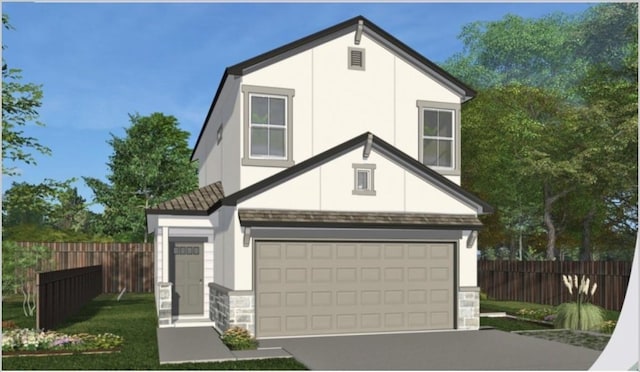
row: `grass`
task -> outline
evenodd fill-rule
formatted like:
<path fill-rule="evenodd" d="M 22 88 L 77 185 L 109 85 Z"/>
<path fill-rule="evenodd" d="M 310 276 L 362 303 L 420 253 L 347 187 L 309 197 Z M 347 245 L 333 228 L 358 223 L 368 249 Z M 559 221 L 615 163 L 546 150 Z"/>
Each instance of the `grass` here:
<path fill-rule="evenodd" d="M 513 301 L 481 300 L 480 307 L 480 312 L 505 312 L 511 315 L 517 316 L 518 309 L 540 309 L 554 307 L 550 305 L 543 305 L 532 303 Z M 618 320 L 620 313 L 619 311 L 609 310 L 604 310 L 604 320 Z"/>
<path fill-rule="evenodd" d="M 577 331 L 554 329 L 552 325 L 547 325 L 530 322 L 525 320 L 508 318 L 504 317 L 498 318 L 492 318 L 480 317 L 480 326 L 491 326 L 502 331 L 513 332 L 523 335 L 555 341 L 576 346 L 589 348 L 595 350 L 603 350 L 611 337 L 606 334 L 590 333 Z M 537 309 L 552 308 L 552 306 L 524 302 L 510 301 L 481 300 L 480 308 L 482 312 L 505 312 L 510 315 L 518 316 L 518 311 L 522 309 L 536 310 Z M 612 320 L 617 321 L 620 313 L 618 311 L 604 310 L 604 321 Z"/>
<path fill-rule="evenodd" d="M 503 331 L 509 332 L 513 331 L 532 330 L 536 330 L 551 329 L 552 327 L 536 323 L 515 319 L 504 317 L 489 318 L 485 317 L 480 317 L 480 326 L 490 326 Z"/>
<path fill-rule="evenodd" d="M 141 370 L 190 369 L 213 370 L 293 370 L 306 369 L 304 365 L 291 358 L 283 359 L 271 359 L 210 363 L 192 363 L 160 365 L 159 360 L 156 333 L 157 324 L 153 294 L 126 294 L 120 301 L 116 301 L 116 295 L 100 295 L 67 322 L 60 326 L 55 330 L 66 333 L 88 333 L 95 334 L 109 332 L 122 336 L 125 340 L 121 352 L 109 354 L 36 357 L 25 357 L 3 358 L 1 367 L 6 370 L 101 370 L 112 369 Z M 35 327 L 34 318 L 26 318 L 22 312 L 22 299 L 19 295 L 3 299 L 2 320 L 12 320 L 20 327 Z"/>

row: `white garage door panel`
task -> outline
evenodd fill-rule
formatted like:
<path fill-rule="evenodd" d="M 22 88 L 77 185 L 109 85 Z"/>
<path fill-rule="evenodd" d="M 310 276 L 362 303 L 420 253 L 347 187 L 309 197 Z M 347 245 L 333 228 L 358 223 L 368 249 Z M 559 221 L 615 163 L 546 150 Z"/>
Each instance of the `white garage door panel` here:
<path fill-rule="evenodd" d="M 374 243 L 328 242 L 256 242 L 256 255 L 257 337 L 268 337 L 304 335 L 448 329 L 453 329 L 454 277 L 454 254 L 453 243 Z"/>

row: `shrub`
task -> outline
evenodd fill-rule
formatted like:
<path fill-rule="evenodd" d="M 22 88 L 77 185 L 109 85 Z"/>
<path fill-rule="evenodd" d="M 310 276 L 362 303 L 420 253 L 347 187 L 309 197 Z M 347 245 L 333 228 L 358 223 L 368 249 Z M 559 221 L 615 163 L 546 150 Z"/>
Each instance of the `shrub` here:
<path fill-rule="evenodd" d="M 258 341 L 245 329 L 237 326 L 234 326 L 223 333 L 221 337 L 223 342 L 232 350 L 241 350 L 256 349 L 258 345 Z"/>
<path fill-rule="evenodd" d="M 98 335 L 81 334 L 75 335 L 69 335 L 60 333 L 53 331 L 41 331 L 29 329 L 12 329 L 2 333 L 2 351 L 24 351 L 47 350 L 59 350 L 63 349 L 78 350 L 90 350 L 101 349 L 99 350 L 113 349 L 123 344 L 123 338 L 114 334 L 106 333 Z"/>
<path fill-rule="evenodd" d="M 552 308 L 548 308 L 530 309 L 525 308 L 517 311 L 517 315 L 521 317 L 530 319 L 539 320 L 545 320 L 549 316 L 555 314 L 556 310 Z"/>
<path fill-rule="evenodd" d="M 601 324 L 600 329 L 601 332 L 610 334 L 613 333 L 617 323 L 615 320 L 607 320 Z"/>
<path fill-rule="evenodd" d="M 603 312 L 601 308 L 590 303 L 582 303 L 573 302 L 569 303 L 564 303 L 558 306 L 558 311 L 554 323 L 555 328 L 562 328 L 578 330 L 599 330 L 603 322 Z"/>

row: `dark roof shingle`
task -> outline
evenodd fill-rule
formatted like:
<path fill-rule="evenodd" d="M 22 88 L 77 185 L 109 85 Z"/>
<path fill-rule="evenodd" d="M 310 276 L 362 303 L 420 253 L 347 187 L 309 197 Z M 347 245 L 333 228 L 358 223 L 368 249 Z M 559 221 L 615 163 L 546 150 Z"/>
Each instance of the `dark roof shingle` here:
<path fill-rule="evenodd" d="M 146 214 L 166 214 L 179 215 L 183 214 L 190 215 L 209 215 L 218 205 L 224 197 L 224 193 L 222 183 L 218 181 L 186 194 L 181 195 L 173 199 L 161 203 L 146 210 Z"/>
<path fill-rule="evenodd" d="M 420 213 L 374 212 L 330 211 L 288 210 L 258 209 L 245 209 L 241 208 L 237 211 L 241 226 L 264 227 L 346 227 L 385 228 L 454 228 L 458 229 L 465 228 L 474 229 L 482 226 L 480 220 L 474 215 L 430 214 Z"/>

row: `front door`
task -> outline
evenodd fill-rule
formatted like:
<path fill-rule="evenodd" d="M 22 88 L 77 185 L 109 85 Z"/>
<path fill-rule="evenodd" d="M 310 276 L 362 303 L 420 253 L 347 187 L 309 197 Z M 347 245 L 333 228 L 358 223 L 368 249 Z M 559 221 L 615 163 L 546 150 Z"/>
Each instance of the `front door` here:
<path fill-rule="evenodd" d="M 170 273 L 170 280 L 173 284 L 172 315 L 203 315 L 203 243 L 199 242 L 172 242 L 170 245 L 171 252 Z"/>

